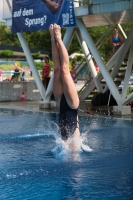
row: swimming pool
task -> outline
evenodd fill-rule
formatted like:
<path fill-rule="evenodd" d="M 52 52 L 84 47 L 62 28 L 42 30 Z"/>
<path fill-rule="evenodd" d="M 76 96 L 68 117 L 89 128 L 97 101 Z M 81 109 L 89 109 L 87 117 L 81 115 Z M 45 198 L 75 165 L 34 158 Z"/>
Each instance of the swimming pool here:
<path fill-rule="evenodd" d="M 57 130 L 58 114 L 28 111 L 28 112 L 17 110 L 0 109 L 0 200 L 50 200 L 129 200 L 133 199 L 133 120 L 114 119 L 107 117 L 81 116 L 79 117 L 81 130 L 85 143 L 90 146 L 93 150 L 92 152 L 81 152 L 77 159 L 73 160 L 66 156 L 66 158 L 58 155 L 58 151 L 53 151 L 57 145 L 58 136 L 55 140 L 55 135 L 57 135 Z"/>

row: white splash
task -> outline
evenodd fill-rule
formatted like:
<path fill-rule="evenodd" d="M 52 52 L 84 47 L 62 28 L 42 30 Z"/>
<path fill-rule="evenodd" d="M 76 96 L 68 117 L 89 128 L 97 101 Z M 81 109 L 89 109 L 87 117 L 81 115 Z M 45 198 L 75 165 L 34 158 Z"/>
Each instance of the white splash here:
<path fill-rule="evenodd" d="M 88 146 L 88 144 L 87 133 L 83 133 L 81 136 L 81 149 L 86 152 L 91 152 L 94 150 L 92 149 Z"/>
<path fill-rule="evenodd" d="M 67 147 L 66 149 L 66 145 L 65 141 L 64 141 L 59 137 L 57 138 L 56 136 L 55 145 L 56 145 L 54 149 L 52 151 L 55 157 L 62 160 L 66 160 L 66 159 L 70 158 L 71 154 L 71 152 Z"/>
<path fill-rule="evenodd" d="M 59 134 L 55 136 L 55 146 L 53 150 L 52 151 L 55 157 L 56 158 L 57 158 L 61 160 L 67 160 L 72 159 L 77 161 L 81 161 L 81 152 L 85 151 L 86 152 L 91 152 L 94 150 L 92 149 L 88 146 L 87 135 L 88 134 L 82 134 L 81 136 L 81 140 L 79 142 L 77 141 L 78 142 L 77 146 L 80 146 L 79 151 L 77 153 L 73 154 L 72 150 L 69 147 L 69 143 L 71 140 L 71 138 L 66 141 L 62 140 Z"/>

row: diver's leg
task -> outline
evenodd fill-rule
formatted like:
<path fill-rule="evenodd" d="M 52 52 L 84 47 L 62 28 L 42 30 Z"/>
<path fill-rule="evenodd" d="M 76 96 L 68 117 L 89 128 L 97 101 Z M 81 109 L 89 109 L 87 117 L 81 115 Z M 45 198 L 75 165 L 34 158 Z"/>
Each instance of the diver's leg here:
<path fill-rule="evenodd" d="M 50 27 L 49 31 L 50 29 L 50 31 L 52 46 L 52 54 L 54 65 L 54 78 L 53 87 L 53 91 L 55 98 L 56 101 L 58 105 L 59 105 L 61 97 L 61 96 L 63 93 L 62 83 L 61 76 L 60 65 L 60 61 L 58 49 L 56 40 L 55 39 L 53 30 L 53 26 L 51 23 Z"/>
<path fill-rule="evenodd" d="M 65 47 L 61 38 L 61 31 L 60 26 L 59 26 L 56 24 L 54 24 L 54 35 L 56 40 L 58 44 L 58 47 L 60 59 L 61 71 L 61 77 L 63 85 L 63 92 L 67 101 L 67 102 L 70 107 L 74 109 L 78 108 L 79 104 L 79 100 L 77 92 L 69 70 L 69 58 L 68 53 Z"/>

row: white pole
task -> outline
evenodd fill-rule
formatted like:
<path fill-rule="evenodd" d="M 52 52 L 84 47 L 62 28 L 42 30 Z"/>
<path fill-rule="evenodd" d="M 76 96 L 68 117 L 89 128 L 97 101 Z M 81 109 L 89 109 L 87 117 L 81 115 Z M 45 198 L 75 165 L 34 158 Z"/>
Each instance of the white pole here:
<path fill-rule="evenodd" d="M 109 73 L 102 60 L 97 50 L 93 41 L 84 24 L 82 20 L 83 19 L 77 19 L 77 25 L 79 28 L 79 30 L 82 30 L 81 36 L 82 34 L 82 36 L 85 40 L 92 54 L 93 55 L 96 62 L 97 63 L 104 78 L 107 83 L 110 90 L 113 96 L 116 100 L 119 106 L 120 103 L 121 105 L 121 97 L 112 78 Z"/>
<path fill-rule="evenodd" d="M 76 30 L 76 32 L 80 45 L 81 46 L 86 58 L 87 63 L 90 68 L 90 69 L 92 73 L 93 79 L 95 83 L 96 87 L 97 88 L 99 92 L 103 92 L 103 89 L 99 80 L 100 79 L 95 78 L 97 77 L 97 73 L 96 69 L 94 65 L 94 63 L 92 59 L 92 57 L 88 49 L 87 45 L 85 41 L 82 37 L 79 31 L 80 30 Z"/>
<path fill-rule="evenodd" d="M 111 91 L 109 94 L 108 102 L 107 106 L 109 106 L 111 94 Z"/>
<path fill-rule="evenodd" d="M 68 27 L 66 30 L 63 40 L 63 42 L 66 48 L 69 49 L 69 47 L 73 38 L 75 32 L 74 27 Z"/>
<path fill-rule="evenodd" d="M 27 60 L 32 71 L 33 75 L 35 79 L 35 81 L 36 83 L 42 98 L 44 99 L 45 95 L 45 89 L 39 76 L 36 66 L 35 66 L 33 58 L 32 58 L 30 50 L 27 44 L 23 35 L 23 33 L 17 33 L 18 37 L 24 52 Z"/>
<path fill-rule="evenodd" d="M 127 97 L 126 96 L 128 85 L 129 80 L 132 68 L 133 60 L 133 42 L 132 42 L 130 50 L 129 57 L 127 65 L 126 74 L 125 73 L 124 83 L 122 91 L 122 98 L 123 100 Z"/>
<path fill-rule="evenodd" d="M 125 39 L 127 39 L 127 37 L 121 25 L 119 23 L 118 25 Z"/>
<path fill-rule="evenodd" d="M 30 49 L 29 48 L 27 44 L 23 35 L 23 33 L 17 33 L 17 35 L 18 37 L 24 52 L 30 67 L 32 71 L 33 75 L 35 79 L 35 81 L 36 83 L 42 98 L 44 99 L 45 95 L 45 89 L 40 79 L 38 72 L 34 63 L 34 61 L 31 55 Z M 6 0 L 10 11 L 11 13 L 11 4 L 10 6 L 9 0 Z"/>
<path fill-rule="evenodd" d="M 122 45 L 117 51 L 108 62 L 106 65 L 106 66 L 108 70 L 108 71 L 115 65 L 116 61 L 118 58 L 120 54 L 120 52 L 122 48 Z M 108 85 L 106 85 L 104 89 L 104 91 L 105 93 L 108 89 Z M 114 69 L 113 68 L 113 70 L 114 70 Z"/>
<path fill-rule="evenodd" d="M 126 98 L 128 99 L 124 100 L 122 105 L 125 105 L 132 101 L 133 101 L 133 92 Z"/>
<path fill-rule="evenodd" d="M 127 38 L 124 43 L 120 52 L 118 59 L 117 59 L 115 64 L 114 69 L 111 74 L 112 78 L 115 79 L 115 77 L 116 77 L 119 70 L 119 66 L 120 67 L 124 57 L 125 57 L 126 54 L 128 50 L 133 39 L 133 26 L 132 26 Z"/>

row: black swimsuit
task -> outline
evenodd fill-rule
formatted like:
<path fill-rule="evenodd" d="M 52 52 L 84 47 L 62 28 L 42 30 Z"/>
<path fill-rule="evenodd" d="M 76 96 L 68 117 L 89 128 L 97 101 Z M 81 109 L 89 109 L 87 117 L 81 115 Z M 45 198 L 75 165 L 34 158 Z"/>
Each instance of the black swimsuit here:
<path fill-rule="evenodd" d="M 18 76 L 20 73 L 18 69 L 16 69 L 13 71 L 18 73 L 17 74 Z M 16 76 L 16 73 L 15 74 Z"/>
<path fill-rule="evenodd" d="M 65 98 L 64 93 L 61 98 L 60 106 L 60 110 L 59 125 L 61 133 L 63 139 L 67 139 L 72 136 L 72 135 L 75 131 L 77 127 L 77 121 L 78 109 L 74 109 L 70 108 Z"/>

